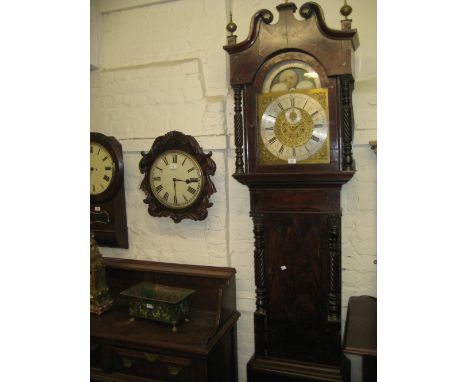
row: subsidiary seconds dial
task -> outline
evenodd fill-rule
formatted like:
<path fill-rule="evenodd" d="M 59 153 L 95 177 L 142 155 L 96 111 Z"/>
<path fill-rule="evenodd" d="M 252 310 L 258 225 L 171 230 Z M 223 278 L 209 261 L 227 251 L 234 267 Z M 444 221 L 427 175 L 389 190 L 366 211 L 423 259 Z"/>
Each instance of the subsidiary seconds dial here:
<path fill-rule="evenodd" d="M 156 158 L 151 167 L 149 176 L 150 180 L 151 190 L 156 199 L 162 204 L 167 207 L 175 209 L 182 209 L 190 206 L 198 200 L 203 186 L 203 179 L 201 167 L 194 157 L 187 153 L 177 150 L 168 150 Z"/>
<path fill-rule="evenodd" d="M 260 130 L 262 140 L 268 151 L 276 157 L 282 160 L 295 162 L 308 159 L 320 150 L 326 141 L 328 134 L 328 121 L 327 114 L 319 102 L 307 94 L 291 92 L 283 95 L 276 98 L 271 102 L 267 106 L 261 117 L 261 126 Z"/>

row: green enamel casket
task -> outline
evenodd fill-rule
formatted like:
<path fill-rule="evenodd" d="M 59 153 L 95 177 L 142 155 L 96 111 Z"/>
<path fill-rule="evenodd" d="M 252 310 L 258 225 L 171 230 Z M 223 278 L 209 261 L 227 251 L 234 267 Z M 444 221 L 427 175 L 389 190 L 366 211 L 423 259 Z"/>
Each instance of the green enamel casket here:
<path fill-rule="evenodd" d="M 188 319 L 189 308 L 188 297 L 193 294 L 195 290 L 179 288 L 175 287 L 147 282 L 143 282 L 121 292 L 121 294 L 127 298 L 129 303 L 129 312 L 131 316 L 136 317 L 154 320 L 173 325 L 173 331 L 177 330 L 177 326 L 181 321 Z"/>

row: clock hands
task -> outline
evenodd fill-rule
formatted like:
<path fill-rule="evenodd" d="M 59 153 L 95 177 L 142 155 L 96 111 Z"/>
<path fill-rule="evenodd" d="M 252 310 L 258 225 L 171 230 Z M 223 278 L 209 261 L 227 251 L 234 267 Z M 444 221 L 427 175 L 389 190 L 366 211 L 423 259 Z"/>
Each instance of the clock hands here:
<path fill-rule="evenodd" d="M 173 178 L 174 185 L 175 183 L 175 182 L 179 181 L 180 182 L 185 182 L 187 184 L 191 183 L 198 182 L 198 178 L 192 178 L 184 180 L 175 178 Z"/>

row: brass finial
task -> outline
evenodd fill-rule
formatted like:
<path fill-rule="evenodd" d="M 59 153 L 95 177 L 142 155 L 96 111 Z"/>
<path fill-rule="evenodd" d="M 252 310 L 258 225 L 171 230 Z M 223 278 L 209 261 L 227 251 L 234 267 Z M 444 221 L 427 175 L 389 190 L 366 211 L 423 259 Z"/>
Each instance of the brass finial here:
<path fill-rule="evenodd" d="M 233 34 L 237 29 L 237 25 L 233 22 L 232 17 L 232 11 L 230 14 L 230 22 L 227 24 L 226 28 L 229 33 L 230 31 L 230 35 L 227 36 L 228 45 L 236 44 L 236 42 L 237 36 Z"/>
<path fill-rule="evenodd" d="M 344 5 L 341 7 L 340 12 L 345 18 L 345 20 L 348 20 L 348 16 L 352 13 L 352 7 L 348 5 L 346 0 L 344 0 Z"/>
<path fill-rule="evenodd" d="M 227 25 L 226 28 L 230 33 L 231 36 L 233 36 L 233 33 L 237 30 L 237 26 L 232 20 L 232 13 L 230 13 L 230 21 Z"/>

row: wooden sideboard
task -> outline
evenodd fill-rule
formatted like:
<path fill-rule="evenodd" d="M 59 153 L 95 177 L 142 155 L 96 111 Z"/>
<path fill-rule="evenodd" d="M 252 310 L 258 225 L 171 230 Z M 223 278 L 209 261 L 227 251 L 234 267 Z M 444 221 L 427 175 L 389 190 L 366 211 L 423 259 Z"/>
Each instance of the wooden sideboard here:
<path fill-rule="evenodd" d="M 111 296 L 115 301 L 112 309 L 100 316 L 91 314 L 91 381 L 140 382 L 160 381 L 227 382 L 237 382 L 237 352 L 236 323 L 240 315 L 236 310 L 235 269 L 215 267 L 174 264 L 111 258 L 104 258 L 108 284 Z M 123 290 L 142 281 L 150 282 L 197 290 L 190 298 L 190 321 L 181 323 L 177 331 L 173 332 L 171 326 L 148 320 L 129 317 L 127 302 L 118 295 Z"/>

